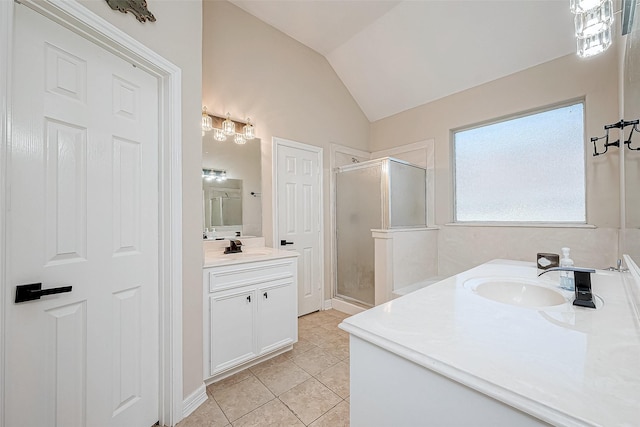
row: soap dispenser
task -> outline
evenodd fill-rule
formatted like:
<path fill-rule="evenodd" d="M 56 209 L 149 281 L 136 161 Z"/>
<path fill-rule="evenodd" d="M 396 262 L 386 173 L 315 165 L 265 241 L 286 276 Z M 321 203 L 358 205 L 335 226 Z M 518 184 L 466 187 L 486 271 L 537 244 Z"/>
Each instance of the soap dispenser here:
<path fill-rule="evenodd" d="M 572 271 L 560 271 L 560 287 L 565 290 L 574 291 L 575 289 L 574 276 Z M 570 252 L 570 248 L 565 247 L 561 249 L 562 253 L 562 257 L 559 262 L 560 267 L 574 267 L 574 262 L 569 256 Z"/>

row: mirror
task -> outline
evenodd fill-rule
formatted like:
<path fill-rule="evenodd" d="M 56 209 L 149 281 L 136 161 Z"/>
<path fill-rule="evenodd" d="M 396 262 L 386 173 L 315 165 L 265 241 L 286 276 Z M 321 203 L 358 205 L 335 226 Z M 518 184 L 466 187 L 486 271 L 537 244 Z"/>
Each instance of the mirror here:
<path fill-rule="evenodd" d="M 625 222 L 624 226 L 625 234 L 624 238 L 625 246 L 622 252 L 631 256 L 638 265 L 640 265 L 640 192 L 637 191 L 640 184 L 640 151 L 631 150 L 625 147 L 624 157 L 625 201 Z M 627 37 L 624 70 L 624 88 L 623 95 L 625 120 L 637 120 L 640 116 L 640 19 L 636 19 L 631 32 Z M 633 149 L 640 147 L 640 133 L 634 132 L 630 145 Z M 625 138 L 628 137 L 630 129 L 625 129 Z"/>
<path fill-rule="evenodd" d="M 212 132 L 205 132 L 202 138 L 203 170 L 202 188 L 203 198 L 203 237 L 208 229 L 215 228 L 215 233 L 209 234 L 209 238 L 219 238 L 235 236 L 237 231 L 243 236 L 262 236 L 261 162 L 261 142 L 258 138 L 251 140 L 242 145 L 236 144 L 230 139 L 221 142 L 214 140 Z M 204 170 L 210 170 L 209 174 L 218 176 L 204 177 Z M 225 180 L 220 179 L 223 171 L 225 176 Z"/>
<path fill-rule="evenodd" d="M 204 210 L 204 225 L 205 229 L 220 228 L 227 226 L 242 226 L 242 180 L 236 179 L 227 179 L 223 181 L 218 181 L 211 177 L 205 176 L 203 180 Z"/>

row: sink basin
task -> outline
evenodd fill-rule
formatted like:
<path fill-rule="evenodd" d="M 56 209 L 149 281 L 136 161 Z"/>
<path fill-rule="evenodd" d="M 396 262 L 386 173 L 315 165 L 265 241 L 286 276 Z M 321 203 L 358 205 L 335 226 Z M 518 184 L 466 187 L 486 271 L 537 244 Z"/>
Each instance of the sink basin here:
<path fill-rule="evenodd" d="M 556 306 L 567 303 L 567 299 L 559 292 L 553 289 L 546 287 L 537 281 L 519 278 L 502 278 L 494 277 L 492 278 L 483 278 L 467 280 L 464 284 L 466 288 L 470 289 L 480 296 L 494 301 L 515 306 L 533 308 Z"/>

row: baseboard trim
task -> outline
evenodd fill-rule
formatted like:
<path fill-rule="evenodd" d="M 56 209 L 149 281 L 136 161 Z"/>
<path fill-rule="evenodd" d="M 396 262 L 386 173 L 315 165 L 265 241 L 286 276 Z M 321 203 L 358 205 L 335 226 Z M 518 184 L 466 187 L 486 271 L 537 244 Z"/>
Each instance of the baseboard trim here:
<path fill-rule="evenodd" d="M 332 309 L 332 301 L 330 298 L 329 300 L 325 300 L 323 306 L 323 310 L 328 310 Z"/>
<path fill-rule="evenodd" d="M 353 315 L 357 314 L 366 310 L 365 308 L 347 302 L 340 299 L 335 298 L 331 301 L 333 309 L 340 311 L 347 314 Z"/>
<path fill-rule="evenodd" d="M 203 383 L 202 385 L 186 398 L 183 402 L 183 419 L 188 417 L 192 413 L 202 404 L 206 401 L 208 397 L 205 384 Z"/>

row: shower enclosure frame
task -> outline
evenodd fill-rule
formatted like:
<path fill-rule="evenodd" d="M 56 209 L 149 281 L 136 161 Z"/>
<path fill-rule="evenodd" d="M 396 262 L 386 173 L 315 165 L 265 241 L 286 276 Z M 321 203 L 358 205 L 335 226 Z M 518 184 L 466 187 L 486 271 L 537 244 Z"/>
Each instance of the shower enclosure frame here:
<path fill-rule="evenodd" d="M 374 306 L 367 303 L 351 297 L 339 293 L 339 280 L 338 275 L 339 271 L 338 228 L 338 175 L 343 172 L 352 171 L 372 167 L 373 164 L 381 163 L 380 192 L 381 223 L 379 229 L 386 230 L 396 229 L 423 228 L 427 226 L 428 219 L 427 208 L 427 193 L 428 189 L 427 180 L 427 168 L 409 162 L 388 156 L 383 157 L 346 165 L 334 168 L 332 172 L 333 178 L 333 195 L 332 193 L 333 209 L 332 213 L 334 220 L 334 227 L 332 231 L 333 243 L 335 249 L 332 262 L 334 267 L 333 275 L 332 298 L 336 298 L 349 303 L 354 303 L 359 306 L 365 306 L 369 307 Z M 389 169 L 391 162 L 420 169 L 424 171 L 424 202 L 423 223 L 415 225 L 392 225 L 392 197 L 391 193 L 392 177 Z M 375 276 L 374 278 L 374 293 L 375 291 Z"/>

